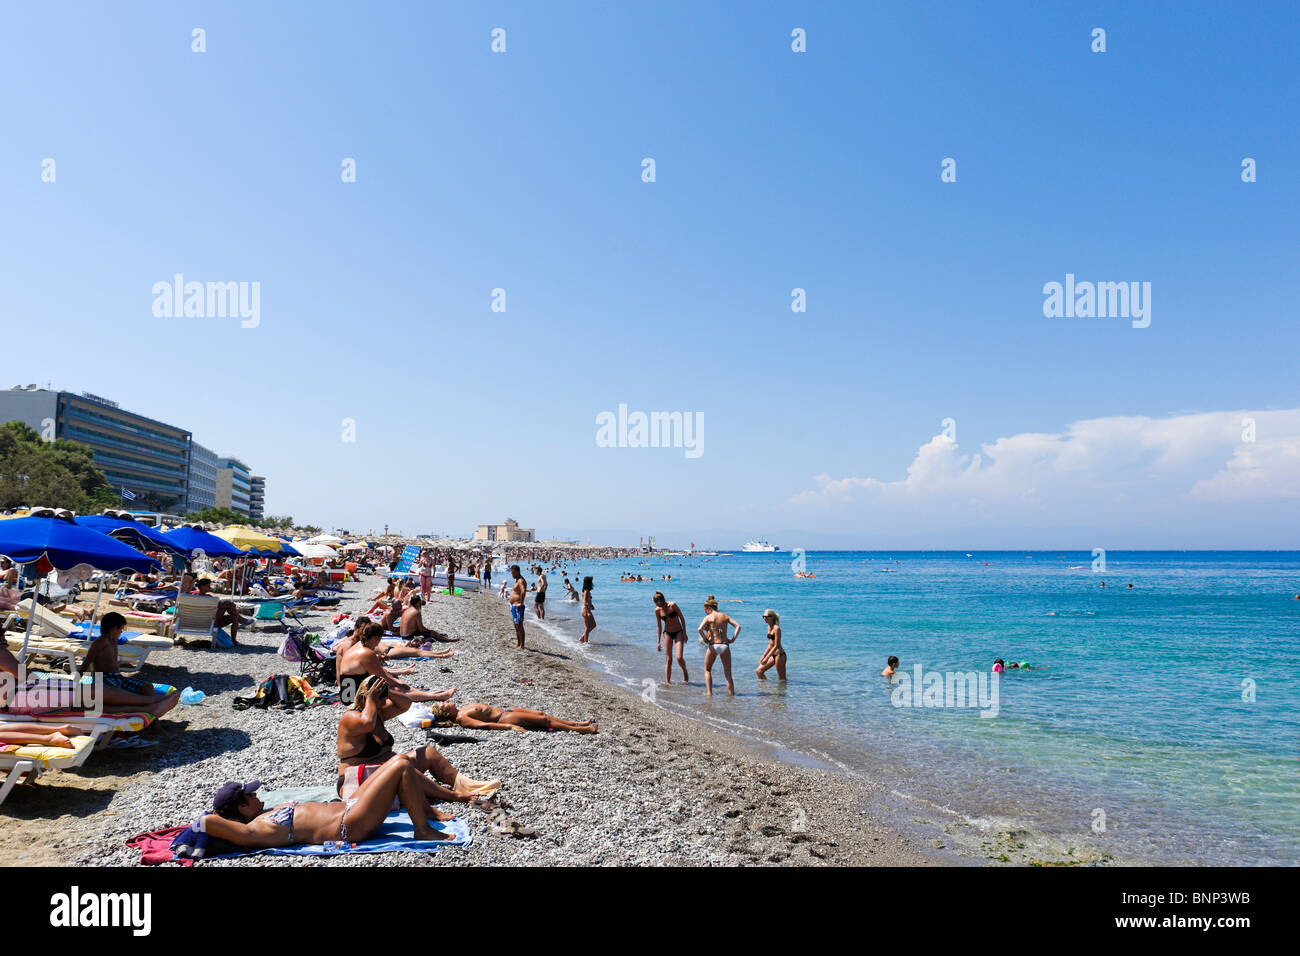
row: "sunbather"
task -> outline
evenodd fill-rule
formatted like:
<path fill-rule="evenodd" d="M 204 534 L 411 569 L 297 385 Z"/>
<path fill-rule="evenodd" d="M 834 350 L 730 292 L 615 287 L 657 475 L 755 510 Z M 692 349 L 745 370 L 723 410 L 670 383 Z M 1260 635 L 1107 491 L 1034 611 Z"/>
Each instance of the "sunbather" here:
<path fill-rule="evenodd" d="M 362 682 L 353 702 L 340 718 L 337 735 L 338 777 L 336 785 L 341 797 L 348 799 L 364 781 L 382 765 L 394 757 L 392 734 L 387 731 L 385 723 L 410 709 L 412 701 L 382 678 L 371 676 Z M 481 796 L 490 796 L 500 788 L 500 781 L 477 781 L 460 774 L 433 745 L 426 745 L 405 754 L 425 776 L 421 785 L 428 799 L 468 803 Z"/>
<path fill-rule="evenodd" d="M 412 819 L 415 839 L 425 841 L 445 840 L 451 836 L 429 826 L 428 819 L 430 810 L 421 782 L 423 775 L 407 755 L 396 755 L 361 785 L 347 801 L 287 803 L 268 810 L 256 795 L 260 782 L 242 784 L 228 783 L 219 790 L 214 801 L 214 812 L 202 815 L 196 827 L 212 837 L 246 848 L 256 849 L 341 842 L 347 844 L 363 842 L 378 830 L 397 799 Z"/>
<path fill-rule="evenodd" d="M 504 730 L 509 729 L 523 732 L 531 729 L 550 731 L 569 731 L 584 734 L 595 734 L 598 730 L 598 724 L 592 719 L 581 722 L 563 720 L 535 710 L 520 708 L 502 708 L 482 703 L 470 703 L 459 705 L 448 701 L 430 706 L 435 719 L 440 724 L 453 724 L 472 729 Z"/>
<path fill-rule="evenodd" d="M 248 625 L 252 624 L 252 618 L 245 618 L 238 613 L 237 606 L 233 600 L 223 599 L 218 602 L 217 612 L 214 622 L 214 627 L 221 628 L 228 626 L 232 644 L 237 645 L 237 638 L 240 625 Z M 207 596 L 211 594 L 212 578 L 205 577 L 199 579 L 197 588 L 200 595 Z"/>
<path fill-rule="evenodd" d="M 407 640 L 409 645 L 418 646 L 428 641 L 437 641 L 445 643 L 455 642 L 460 640 L 424 626 L 422 615 L 423 599 L 417 594 L 410 598 L 409 606 L 402 614 L 400 621 L 400 635 Z"/>
<path fill-rule="evenodd" d="M 363 680 L 368 676 L 382 677 L 394 688 L 416 702 L 441 701 L 451 699 L 455 690 L 433 692 L 414 689 L 400 680 L 396 674 L 384 668 L 378 649 L 383 633 L 381 628 L 366 626 L 357 641 L 340 656 L 336 655 L 340 691 L 345 702 L 350 703 L 354 698 Z"/>
<path fill-rule="evenodd" d="M 71 738 L 78 735 L 79 731 L 70 725 L 61 725 L 5 723 L 0 725 L 0 743 L 4 744 L 45 746 L 67 749 L 75 749 Z"/>
<path fill-rule="evenodd" d="M 103 705 L 110 709 L 144 710 L 160 718 L 179 703 L 179 691 L 174 690 L 165 694 L 159 694 L 156 685 L 140 679 L 122 675 L 118 655 L 118 638 L 125 627 L 126 619 L 119 612 L 109 612 L 100 620 L 100 636 L 93 641 L 80 668 L 80 675 L 101 675 L 103 682 Z"/>

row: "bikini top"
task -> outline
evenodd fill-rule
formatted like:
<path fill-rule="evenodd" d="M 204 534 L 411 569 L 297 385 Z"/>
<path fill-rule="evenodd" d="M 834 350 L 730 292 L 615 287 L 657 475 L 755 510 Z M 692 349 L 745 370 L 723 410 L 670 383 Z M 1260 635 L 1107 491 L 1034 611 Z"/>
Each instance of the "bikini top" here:
<path fill-rule="evenodd" d="M 274 824 L 288 827 L 288 837 L 290 846 L 294 843 L 293 830 L 293 823 L 297 805 L 295 801 L 277 808 L 264 815 Z"/>
<path fill-rule="evenodd" d="M 375 756 L 392 745 L 394 738 L 381 726 L 378 732 L 367 735 L 366 741 L 361 750 L 345 759 L 366 759 Z"/>

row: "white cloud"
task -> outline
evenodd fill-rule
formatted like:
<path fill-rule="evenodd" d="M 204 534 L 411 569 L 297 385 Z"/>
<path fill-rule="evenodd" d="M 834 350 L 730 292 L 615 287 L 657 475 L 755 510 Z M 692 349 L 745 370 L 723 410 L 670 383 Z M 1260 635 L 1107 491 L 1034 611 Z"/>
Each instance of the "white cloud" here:
<path fill-rule="evenodd" d="M 969 455 L 956 443 L 939 435 L 920 447 L 904 478 L 890 482 L 872 477 L 815 477 L 816 487 L 794 495 L 786 503 L 788 518 L 805 519 L 834 517 L 845 531 L 856 525 L 882 530 L 930 533 L 942 528 L 1011 525 L 1041 529 L 1147 526 L 1171 521 L 1220 523 L 1235 508 L 1258 512 L 1263 505 L 1285 503 L 1291 515 L 1300 499 L 1300 409 L 1274 411 L 1240 411 L 1180 415 L 1164 418 L 1129 416 L 1079 421 L 1057 434 L 1025 433 L 995 439 Z M 1247 418 L 1254 421 L 1254 442 L 1244 441 Z"/>

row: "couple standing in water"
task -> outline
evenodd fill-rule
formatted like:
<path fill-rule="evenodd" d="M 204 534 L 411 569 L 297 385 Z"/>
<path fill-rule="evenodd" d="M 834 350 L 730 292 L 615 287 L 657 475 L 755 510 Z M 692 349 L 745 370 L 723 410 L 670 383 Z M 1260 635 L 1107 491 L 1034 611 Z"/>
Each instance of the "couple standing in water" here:
<path fill-rule="evenodd" d="M 697 629 L 700 642 L 705 646 L 705 681 L 707 694 L 712 697 L 712 667 L 716 660 L 721 660 L 729 695 L 735 693 L 731 667 L 730 645 L 740 636 L 741 624 L 719 610 L 716 598 L 710 594 L 704 604 L 706 615 Z M 665 682 L 670 684 L 674 652 L 684 680 L 690 683 L 684 656 L 686 641 L 686 624 L 683 612 L 675 602 L 668 602 L 662 592 L 656 591 L 653 597 L 656 618 L 658 649 L 665 651 Z M 768 644 L 756 669 L 756 677 L 766 681 L 766 672 L 775 667 L 781 680 L 786 679 L 787 655 L 781 643 L 781 629 L 777 612 L 768 608 L 762 617 L 768 628 Z"/>

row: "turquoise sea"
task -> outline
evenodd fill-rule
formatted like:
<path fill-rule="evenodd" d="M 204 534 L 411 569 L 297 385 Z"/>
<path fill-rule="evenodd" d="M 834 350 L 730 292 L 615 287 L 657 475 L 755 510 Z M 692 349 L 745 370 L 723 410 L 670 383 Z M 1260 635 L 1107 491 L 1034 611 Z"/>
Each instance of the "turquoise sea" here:
<path fill-rule="evenodd" d="M 1095 570 L 1092 552 L 808 552 L 805 561 L 814 578 L 794 578 L 791 553 L 633 558 L 568 566 L 571 581 L 593 574 L 597 629 L 588 648 L 573 644 L 570 652 L 642 696 L 767 748 L 785 759 L 886 779 L 902 793 L 951 810 L 972 822 L 1024 821 L 1041 832 L 1075 838 L 1120 858 L 1172 863 L 1300 863 L 1300 599 L 1300 552 L 1108 552 L 1104 570 Z M 978 707 L 904 707 L 880 672 L 891 653 L 905 672 L 989 672 L 995 658 L 1031 662 L 1030 671 L 1009 672 L 997 682 L 996 716 L 982 717 Z M 703 650 L 693 636 L 709 593 L 744 627 L 733 651 L 737 696 L 729 699 L 715 664 L 715 698 L 703 696 Z M 691 629 L 687 657 L 693 683 L 663 686 L 663 655 L 656 653 L 652 595 L 657 588 L 681 605 Z M 780 612 L 790 680 L 760 683 L 753 673 L 766 642 L 761 613 L 768 606 Z M 548 596 L 548 629 L 569 644 L 580 630 L 575 605 L 563 601 L 562 574 L 552 574 Z M 637 583 L 619 581 L 623 571 L 674 580 Z"/>

